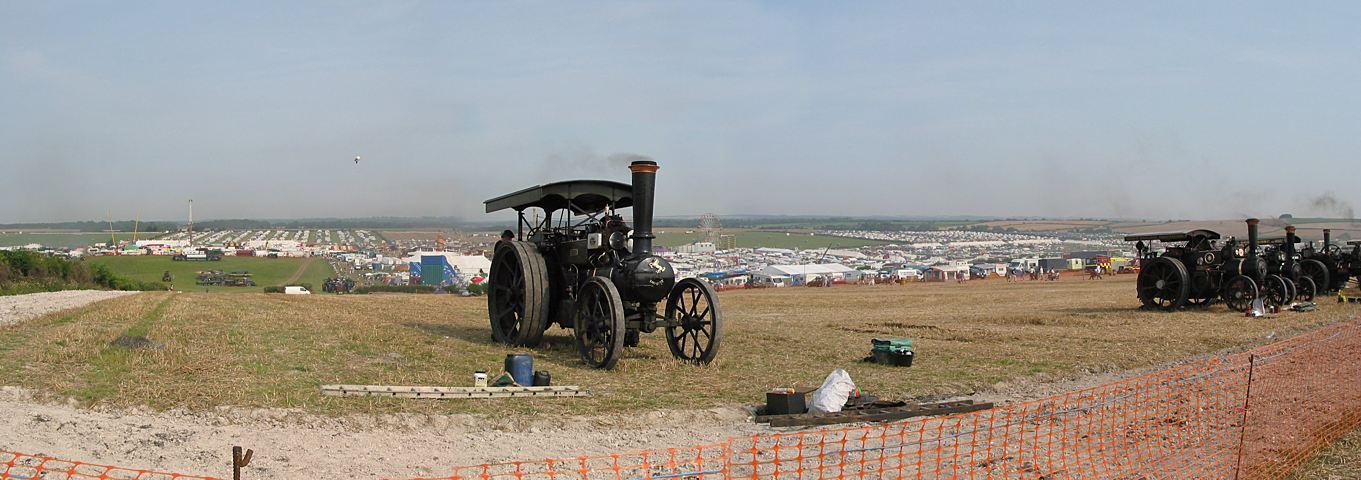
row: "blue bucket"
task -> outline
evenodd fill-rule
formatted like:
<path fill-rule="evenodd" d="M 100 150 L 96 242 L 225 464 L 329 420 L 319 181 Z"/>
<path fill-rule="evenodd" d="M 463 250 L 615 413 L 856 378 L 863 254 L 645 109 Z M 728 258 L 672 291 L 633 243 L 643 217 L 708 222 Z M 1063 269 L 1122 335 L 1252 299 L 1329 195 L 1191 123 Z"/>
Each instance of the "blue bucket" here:
<path fill-rule="evenodd" d="M 529 354 L 508 354 L 505 359 L 505 371 L 511 375 L 516 383 L 522 386 L 529 386 L 533 385 L 533 356 Z"/>

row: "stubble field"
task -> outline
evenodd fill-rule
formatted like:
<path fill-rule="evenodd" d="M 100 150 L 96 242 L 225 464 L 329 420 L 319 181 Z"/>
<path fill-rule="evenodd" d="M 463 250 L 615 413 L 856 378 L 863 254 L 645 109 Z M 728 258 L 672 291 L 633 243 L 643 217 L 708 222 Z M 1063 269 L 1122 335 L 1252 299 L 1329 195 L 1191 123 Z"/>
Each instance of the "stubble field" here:
<path fill-rule="evenodd" d="M 551 328 L 544 345 L 528 350 L 536 356 L 536 369 L 551 371 L 556 385 L 581 385 L 595 394 L 589 398 L 440 401 L 321 397 L 320 384 L 470 385 L 473 370 L 498 371 L 505 354 L 526 351 L 491 343 L 484 298 L 443 295 L 286 296 L 258 294 L 144 293 L 0 329 L 0 371 L 11 372 L 5 382 L 96 405 L 208 410 L 218 406 L 293 407 L 318 414 L 377 413 L 587 414 L 673 409 L 688 410 L 761 402 L 765 390 L 778 386 L 816 386 L 831 369 L 846 368 L 863 391 L 896 398 L 988 392 L 1023 379 L 1044 381 L 1151 366 L 1209 352 L 1255 345 L 1351 317 L 1359 310 L 1351 304 L 1322 303 L 1319 311 L 1249 319 L 1219 307 L 1172 313 L 1140 311 L 1133 295 L 1133 275 L 1095 281 L 1023 282 L 988 281 L 969 283 L 791 288 L 723 292 L 720 296 L 727 320 L 725 344 L 717 362 L 705 367 L 671 361 L 661 332 L 644 335 L 642 346 L 628 351 L 615 371 L 598 371 L 582 367 L 566 330 Z M 919 353 L 914 366 L 900 369 L 863 363 L 871 337 L 912 337 Z M 122 334 L 142 334 L 165 344 L 164 349 L 128 351 L 108 344 Z"/>

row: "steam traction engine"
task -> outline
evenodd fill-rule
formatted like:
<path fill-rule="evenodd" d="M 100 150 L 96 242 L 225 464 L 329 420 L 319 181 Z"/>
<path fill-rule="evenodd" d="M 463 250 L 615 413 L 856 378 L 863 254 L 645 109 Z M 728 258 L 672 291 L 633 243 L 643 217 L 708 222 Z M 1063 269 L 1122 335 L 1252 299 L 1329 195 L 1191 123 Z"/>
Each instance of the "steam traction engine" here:
<path fill-rule="evenodd" d="M 1361 240 L 1354 240 L 1347 243 L 1352 246 L 1352 250 L 1350 254 L 1342 257 L 1344 261 L 1339 267 L 1345 274 L 1341 276 L 1341 280 L 1335 280 L 1334 284 L 1340 290 L 1347 286 L 1347 274 L 1357 279 L 1358 284 L 1361 284 Z"/>
<path fill-rule="evenodd" d="M 1331 229 L 1323 229 L 1323 240 L 1321 246 L 1317 248 L 1311 243 L 1299 252 L 1302 259 L 1301 264 L 1304 274 L 1312 278 L 1318 288 L 1318 294 L 1335 292 L 1345 288 L 1352 273 L 1354 266 L 1361 267 L 1356 260 L 1360 249 L 1355 249 L 1351 252 L 1345 252 L 1341 246 L 1332 243 Z"/>
<path fill-rule="evenodd" d="M 1295 249 L 1300 240 L 1293 225 L 1285 227 L 1286 235 L 1282 237 L 1262 240 L 1263 256 L 1267 261 L 1269 275 L 1280 277 L 1285 286 L 1284 302 L 1274 297 L 1278 304 L 1284 304 L 1292 300 L 1312 301 L 1320 291 L 1318 285 L 1328 285 L 1327 267 L 1316 259 L 1306 259 Z M 1322 279 L 1316 280 L 1314 274 L 1322 274 Z"/>
<path fill-rule="evenodd" d="M 558 182 L 532 187 L 485 201 L 486 213 L 512 208 L 518 215 L 518 234 L 515 239 L 496 243 L 489 280 L 488 305 L 493 336 L 497 341 L 513 345 L 536 346 L 552 323 L 572 330 L 579 353 L 586 363 L 597 368 L 613 368 L 626 347 L 637 346 L 640 334 L 663 328 L 673 357 L 692 363 L 709 363 L 716 355 L 722 340 L 722 315 L 715 292 L 707 283 L 690 277 L 676 282 L 674 268 L 664 259 L 652 254 L 653 202 L 657 164 L 648 160 L 631 163 L 632 185 L 602 180 L 581 180 Z M 616 210 L 632 206 L 634 226 L 629 226 Z M 526 218 L 526 209 L 541 209 L 543 217 Z"/>
<path fill-rule="evenodd" d="M 1135 241 L 1141 260 L 1141 267 L 1137 282 L 1138 297 L 1145 308 L 1173 310 L 1188 306 L 1206 306 L 1220 299 L 1231 309 L 1246 312 L 1262 293 L 1262 285 L 1268 284 L 1266 262 L 1257 255 L 1257 219 L 1248 219 L 1249 242 L 1244 249 L 1232 238 L 1221 245 L 1215 242 L 1221 238 L 1217 232 L 1206 230 L 1130 235 L 1125 237 L 1125 241 Z M 1152 242 L 1174 243 L 1159 254 L 1154 252 Z"/>

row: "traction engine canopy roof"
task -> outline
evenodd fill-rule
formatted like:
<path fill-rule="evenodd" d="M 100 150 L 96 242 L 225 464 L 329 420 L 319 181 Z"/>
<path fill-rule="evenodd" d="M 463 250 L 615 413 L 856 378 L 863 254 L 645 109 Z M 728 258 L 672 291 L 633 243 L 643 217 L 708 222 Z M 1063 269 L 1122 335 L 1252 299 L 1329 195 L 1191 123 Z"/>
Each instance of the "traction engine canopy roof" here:
<path fill-rule="evenodd" d="M 569 208 L 575 214 L 597 213 L 613 205 L 615 209 L 633 206 L 633 190 L 631 185 L 615 181 L 601 180 L 572 180 L 534 186 L 484 201 L 487 213 L 510 208 L 519 211 L 537 207 L 549 212 Z"/>
<path fill-rule="evenodd" d="M 1203 237 L 1210 240 L 1216 240 L 1221 238 L 1220 234 L 1210 230 L 1200 229 L 1183 232 L 1168 232 L 1152 233 L 1128 235 L 1124 237 L 1124 241 L 1149 241 L 1178 242 L 1187 241 L 1197 237 Z"/>

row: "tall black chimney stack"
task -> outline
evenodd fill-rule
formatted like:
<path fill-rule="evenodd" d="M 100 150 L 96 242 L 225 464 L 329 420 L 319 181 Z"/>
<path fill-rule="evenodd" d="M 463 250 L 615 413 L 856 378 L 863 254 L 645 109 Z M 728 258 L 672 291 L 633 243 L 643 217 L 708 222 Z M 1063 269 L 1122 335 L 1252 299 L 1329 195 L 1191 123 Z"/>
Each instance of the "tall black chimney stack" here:
<path fill-rule="evenodd" d="M 1246 257 L 1250 259 L 1255 259 L 1258 255 L 1258 229 L 1259 219 L 1254 218 L 1250 218 L 1246 220 L 1248 228 L 1248 245 Z"/>
<path fill-rule="evenodd" d="M 1296 227 L 1292 225 L 1285 227 L 1286 235 L 1286 242 L 1284 246 L 1286 257 L 1284 268 L 1284 272 L 1288 275 L 1294 271 L 1294 256 L 1296 252 L 1296 248 L 1295 244 L 1299 239 L 1296 234 Z"/>
<path fill-rule="evenodd" d="M 1328 248 L 1331 244 L 1331 229 L 1326 228 L 1322 230 L 1323 234 L 1323 248 L 1322 250 L 1326 252 Z"/>
<path fill-rule="evenodd" d="M 633 241 L 633 255 L 638 256 L 651 254 L 652 242 L 655 237 L 652 230 L 654 207 L 655 181 L 656 173 L 659 167 L 655 161 L 640 161 L 633 161 L 629 166 L 632 175 L 634 228 L 632 237 Z"/>

